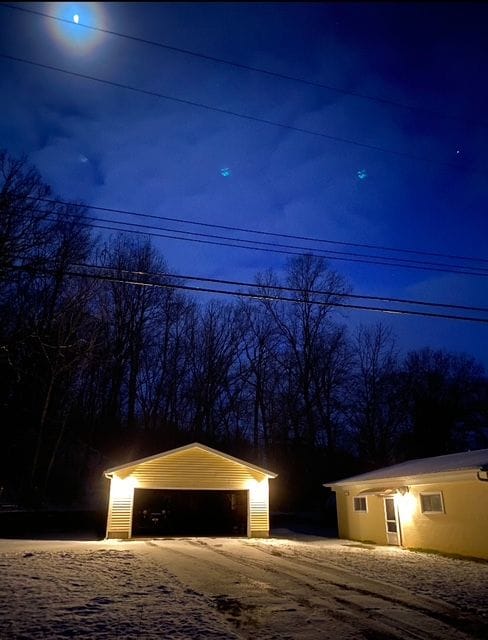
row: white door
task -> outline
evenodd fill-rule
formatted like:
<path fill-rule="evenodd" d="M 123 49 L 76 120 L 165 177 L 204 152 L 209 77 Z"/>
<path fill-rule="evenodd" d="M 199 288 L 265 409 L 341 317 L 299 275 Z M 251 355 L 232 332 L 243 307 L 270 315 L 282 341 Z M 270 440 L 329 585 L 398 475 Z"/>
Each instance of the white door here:
<path fill-rule="evenodd" d="M 397 511 L 394 498 L 392 497 L 384 497 L 385 515 L 385 520 L 388 544 L 395 545 L 400 545 L 400 538 L 399 523 Z"/>

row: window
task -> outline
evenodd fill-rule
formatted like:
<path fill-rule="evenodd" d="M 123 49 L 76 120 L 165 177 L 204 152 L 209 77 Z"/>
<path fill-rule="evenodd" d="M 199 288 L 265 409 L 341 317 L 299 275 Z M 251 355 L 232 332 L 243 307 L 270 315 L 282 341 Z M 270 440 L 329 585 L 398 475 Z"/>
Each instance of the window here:
<path fill-rule="evenodd" d="M 359 512 L 367 512 L 367 501 L 366 497 L 354 497 L 354 511 Z"/>
<path fill-rule="evenodd" d="M 442 496 L 442 492 L 437 492 L 435 493 L 421 493 L 420 495 L 421 509 L 422 513 L 444 513 L 444 508 Z"/>

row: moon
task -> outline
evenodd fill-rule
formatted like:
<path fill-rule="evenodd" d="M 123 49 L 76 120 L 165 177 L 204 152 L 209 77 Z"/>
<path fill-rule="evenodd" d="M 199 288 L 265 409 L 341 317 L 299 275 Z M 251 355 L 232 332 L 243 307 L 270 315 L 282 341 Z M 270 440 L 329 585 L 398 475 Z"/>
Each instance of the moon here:
<path fill-rule="evenodd" d="M 80 2 L 73 4 L 66 2 L 53 3 L 48 4 L 53 7 L 55 17 L 59 20 L 49 21 L 48 28 L 53 37 L 63 46 L 79 53 L 88 53 L 93 51 L 104 42 L 105 13 L 104 2 Z"/>

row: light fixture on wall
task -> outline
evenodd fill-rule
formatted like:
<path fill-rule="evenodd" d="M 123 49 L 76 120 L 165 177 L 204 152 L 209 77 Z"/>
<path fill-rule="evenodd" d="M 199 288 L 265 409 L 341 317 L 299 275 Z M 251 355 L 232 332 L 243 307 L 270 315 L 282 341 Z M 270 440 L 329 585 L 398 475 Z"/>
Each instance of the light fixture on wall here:
<path fill-rule="evenodd" d="M 488 464 L 481 466 L 477 473 L 477 479 L 483 482 L 488 482 Z"/>
<path fill-rule="evenodd" d="M 402 486 L 398 488 L 397 491 L 403 496 L 409 492 L 409 487 L 407 486 Z"/>
<path fill-rule="evenodd" d="M 123 500 L 132 499 L 134 489 L 137 485 L 135 479 L 130 477 L 123 479 L 115 475 L 111 476 L 111 492 L 113 500 Z"/>

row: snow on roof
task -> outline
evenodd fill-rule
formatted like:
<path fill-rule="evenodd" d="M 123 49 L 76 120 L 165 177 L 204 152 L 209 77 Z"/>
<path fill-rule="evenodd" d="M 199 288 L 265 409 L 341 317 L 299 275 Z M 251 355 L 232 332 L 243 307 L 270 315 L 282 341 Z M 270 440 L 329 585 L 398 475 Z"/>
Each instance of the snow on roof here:
<path fill-rule="evenodd" d="M 131 461 L 121 465 L 105 470 L 104 473 L 107 476 L 112 473 L 154 460 L 159 459 L 191 449 L 197 448 L 219 456 L 249 468 L 262 472 L 270 478 L 276 478 L 278 474 L 243 460 L 217 450 L 197 442 L 195 442 L 190 444 L 170 450 L 166 451 L 147 457 Z"/>
<path fill-rule="evenodd" d="M 396 478 L 409 477 L 430 474 L 451 472 L 469 470 L 478 470 L 483 466 L 488 465 L 488 449 L 478 450 L 412 460 L 351 477 L 325 485 L 330 486 L 346 484 L 358 484 L 364 482 L 382 480 L 388 478 Z"/>

